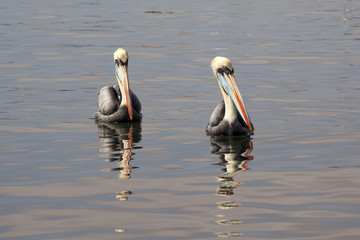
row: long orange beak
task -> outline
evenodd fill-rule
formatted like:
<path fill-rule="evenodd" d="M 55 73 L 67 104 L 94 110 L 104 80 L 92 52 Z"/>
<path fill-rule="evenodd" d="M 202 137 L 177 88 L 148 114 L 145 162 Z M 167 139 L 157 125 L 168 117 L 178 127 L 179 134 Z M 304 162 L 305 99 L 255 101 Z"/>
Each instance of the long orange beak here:
<path fill-rule="evenodd" d="M 226 94 L 230 96 L 234 103 L 241 116 L 252 133 L 253 129 L 250 118 L 241 95 L 236 83 L 235 79 L 232 74 L 228 74 L 224 73 L 222 76 L 222 74 L 218 74 L 219 81 L 220 85 Z"/>
<path fill-rule="evenodd" d="M 119 85 L 120 89 L 122 93 L 122 97 L 125 98 L 125 102 L 127 107 L 129 116 L 131 121 L 132 121 L 133 117 L 133 109 L 130 94 L 130 88 L 128 79 L 127 66 L 125 65 L 120 65 L 119 67 L 115 64 L 116 71 L 116 75 Z"/>

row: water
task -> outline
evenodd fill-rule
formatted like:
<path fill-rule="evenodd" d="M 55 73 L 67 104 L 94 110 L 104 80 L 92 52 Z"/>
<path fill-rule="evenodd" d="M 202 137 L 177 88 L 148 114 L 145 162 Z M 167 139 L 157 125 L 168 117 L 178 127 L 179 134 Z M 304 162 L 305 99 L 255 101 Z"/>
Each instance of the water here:
<path fill-rule="evenodd" d="M 58 1 L 2 1 L 0 8 L 1 99 L 0 140 L 1 157 L 0 166 L 0 239 L 216 239 L 223 236 L 238 239 L 360 239 L 359 189 L 360 177 L 359 149 L 360 137 L 359 79 L 360 71 L 360 3 L 356 1 L 289 1 L 130 1 L 77 1 L 68 2 Z M 205 133 L 205 127 L 211 113 L 222 97 L 208 64 L 217 54 L 232 59 L 238 84 L 255 127 L 254 138 L 210 139 Z M 96 109 L 97 90 L 102 86 L 115 84 L 112 54 L 118 46 L 127 49 L 130 57 L 129 74 L 131 87 L 143 104 L 143 120 L 141 124 L 97 125 L 92 117 Z"/>

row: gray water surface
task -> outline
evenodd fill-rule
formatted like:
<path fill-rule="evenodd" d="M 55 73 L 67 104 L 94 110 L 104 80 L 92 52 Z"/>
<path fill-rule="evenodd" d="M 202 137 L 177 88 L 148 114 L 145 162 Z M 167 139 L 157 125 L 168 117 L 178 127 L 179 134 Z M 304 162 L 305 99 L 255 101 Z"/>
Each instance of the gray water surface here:
<path fill-rule="evenodd" d="M 0 239 L 36 239 L 213 239 L 228 237 L 232 239 L 357 240 L 360 236 L 360 162 L 359 158 L 360 128 L 360 1 L 309 0 L 239 1 L 36 1 L 2 1 L 0 8 L 0 97 L 1 101 L 0 118 Z M 209 66 L 212 59 L 219 55 L 231 59 L 238 84 L 255 128 L 253 138 L 211 138 L 205 135 L 205 127 L 211 113 L 222 97 L 217 83 Z M 129 74 L 131 89 L 137 94 L 143 105 L 143 122 L 134 124 L 96 124 L 93 118 L 96 107 L 97 92 L 102 86 L 115 84 L 113 53 L 120 46 L 129 52 Z"/>

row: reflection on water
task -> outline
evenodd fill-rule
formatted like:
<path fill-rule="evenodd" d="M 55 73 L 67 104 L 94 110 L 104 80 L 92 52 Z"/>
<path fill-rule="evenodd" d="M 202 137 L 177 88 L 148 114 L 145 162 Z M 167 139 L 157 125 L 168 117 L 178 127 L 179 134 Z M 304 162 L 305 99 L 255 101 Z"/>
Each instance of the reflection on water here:
<path fill-rule="evenodd" d="M 234 190 L 241 182 L 234 181 L 234 177 L 239 173 L 248 170 L 247 162 L 253 159 L 253 158 L 250 154 L 253 148 L 253 145 L 250 138 L 246 137 L 215 136 L 210 139 L 211 143 L 211 152 L 219 156 L 219 162 L 212 164 L 222 166 L 226 167 L 222 169 L 223 173 L 218 176 L 218 181 L 222 183 L 218 188 L 217 194 L 226 196 L 227 195 L 232 195 Z"/>
<path fill-rule="evenodd" d="M 253 148 L 253 144 L 250 137 L 236 136 L 215 136 L 210 138 L 211 148 L 211 153 L 218 155 L 219 161 L 213 164 L 214 165 L 225 167 L 221 169 L 224 172 L 217 177 L 218 181 L 221 183 L 217 190 L 217 195 L 229 198 L 234 194 L 234 190 L 241 182 L 233 180 L 238 173 L 248 170 L 247 162 L 254 158 L 250 154 Z M 226 200 L 228 201 L 222 201 L 217 203 L 219 209 L 228 210 L 241 206 L 239 202 Z M 243 221 L 236 219 L 222 219 L 216 221 L 217 224 L 222 225 L 234 225 L 239 224 Z M 233 237 L 243 235 L 239 232 L 225 232 L 216 233 L 220 237 Z"/>
<path fill-rule="evenodd" d="M 132 194 L 132 191 L 128 190 L 125 191 L 117 192 L 116 193 L 116 199 L 122 201 L 127 201 L 128 199 L 128 197 L 127 196 Z"/>
<path fill-rule="evenodd" d="M 98 123 L 98 138 L 101 145 L 100 152 L 99 156 L 107 158 L 107 161 L 116 163 L 116 167 L 103 170 L 106 171 L 119 171 L 118 177 L 124 179 L 129 179 L 131 175 L 131 170 L 138 167 L 131 166 L 130 163 L 134 154 L 133 150 L 137 148 L 141 148 L 134 145 L 134 143 L 137 143 L 141 141 L 141 122 L 135 122 L 133 123 Z"/>

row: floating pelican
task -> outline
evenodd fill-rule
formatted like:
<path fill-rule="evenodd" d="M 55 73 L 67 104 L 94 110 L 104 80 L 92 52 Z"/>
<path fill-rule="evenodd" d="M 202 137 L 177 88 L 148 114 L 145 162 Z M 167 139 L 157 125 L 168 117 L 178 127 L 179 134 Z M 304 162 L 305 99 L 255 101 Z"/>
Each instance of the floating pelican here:
<path fill-rule="evenodd" d="M 212 114 L 206 129 L 207 134 L 212 136 L 223 135 L 249 135 L 253 134 L 253 124 L 252 124 L 248 113 L 246 109 L 242 98 L 234 77 L 234 71 L 231 63 L 229 59 L 222 57 L 215 57 L 211 63 L 212 70 L 218 81 L 224 100 L 219 103 Z"/>
<path fill-rule="evenodd" d="M 126 50 L 119 48 L 114 52 L 115 74 L 119 85 L 110 86 L 106 86 L 101 89 L 98 94 L 98 112 L 95 113 L 95 120 L 103 122 L 121 122 L 140 121 L 142 117 L 141 110 L 141 103 L 137 97 L 130 89 L 128 78 L 128 54 Z"/>

